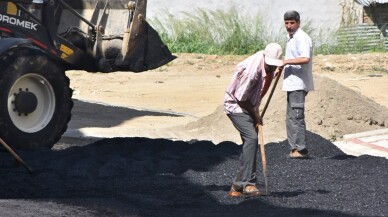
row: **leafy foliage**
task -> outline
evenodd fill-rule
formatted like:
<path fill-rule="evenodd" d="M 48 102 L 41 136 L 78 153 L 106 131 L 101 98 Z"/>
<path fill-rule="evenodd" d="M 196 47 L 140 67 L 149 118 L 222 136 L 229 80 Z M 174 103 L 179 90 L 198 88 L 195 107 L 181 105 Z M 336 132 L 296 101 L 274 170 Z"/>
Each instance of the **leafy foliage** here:
<path fill-rule="evenodd" d="M 280 44 L 284 47 L 286 42 L 285 37 L 286 33 L 284 29 L 274 33 L 267 30 L 272 28 L 265 25 L 259 15 L 252 18 L 242 17 L 235 8 L 231 7 L 228 11 L 220 10 L 212 11 L 210 10 L 196 9 L 191 13 L 183 13 L 176 16 L 165 10 L 165 16 L 149 21 L 160 34 L 162 39 L 173 53 L 196 53 L 225 55 L 229 54 L 234 55 L 242 55 L 251 54 L 260 50 L 264 49 L 265 45 L 271 42 L 276 42 Z M 315 29 L 308 19 L 302 26 L 302 29 L 311 36 L 314 42 L 314 54 L 335 54 L 356 53 L 365 52 L 365 41 L 358 41 L 351 45 L 343 43 L 342 40 L 338 40 L 340 36 L 335 32 L 328 32 L 324 30 Z M 380 45 L 367 51 L 386 52 L 384 45 Z"/>

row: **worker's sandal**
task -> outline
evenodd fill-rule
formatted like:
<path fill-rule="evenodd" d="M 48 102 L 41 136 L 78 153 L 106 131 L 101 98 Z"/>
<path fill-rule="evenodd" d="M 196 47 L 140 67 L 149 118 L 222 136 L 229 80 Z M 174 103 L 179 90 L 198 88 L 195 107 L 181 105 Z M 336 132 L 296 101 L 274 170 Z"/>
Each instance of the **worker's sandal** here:
<path fill-rule="evenodd" d="M 256 186 L 252 185 L 248 185 L 244 188 L 243 193 L 243 195 L 248 196 L 256 196 L 261 195 L 261 193 Z"/>
<path fill-rule="evenodd" d="M 305 159 L 309 158 L 308 151 L 307 149 L 302 149 L 304 150 L 299 151 L 295 149 L 294 149 L 290 152 L 289 156 L 290 158 L 295 159 Z"/>
<path fill-rule="evenodd" d="M 242 196 L 243 192 L 241 191 L 236 190 L 234 186 L 232 185 L 228 193 L 228 196 L 231 197 L 237 197 Z"/>

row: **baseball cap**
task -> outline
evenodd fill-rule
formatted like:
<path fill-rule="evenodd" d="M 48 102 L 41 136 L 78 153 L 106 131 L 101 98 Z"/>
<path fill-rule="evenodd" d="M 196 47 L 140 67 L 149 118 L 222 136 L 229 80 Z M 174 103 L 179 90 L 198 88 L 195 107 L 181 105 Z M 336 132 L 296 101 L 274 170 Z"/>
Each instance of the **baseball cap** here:
<path fill-rule="evenodd" d="M 265 47 L 264 54 L 264 60 L 266 64 L 274 66 L 281 66 L 283 65 L 282 56 L 282 48 L 279 44 L 275 43 L 270 43 Z"/>

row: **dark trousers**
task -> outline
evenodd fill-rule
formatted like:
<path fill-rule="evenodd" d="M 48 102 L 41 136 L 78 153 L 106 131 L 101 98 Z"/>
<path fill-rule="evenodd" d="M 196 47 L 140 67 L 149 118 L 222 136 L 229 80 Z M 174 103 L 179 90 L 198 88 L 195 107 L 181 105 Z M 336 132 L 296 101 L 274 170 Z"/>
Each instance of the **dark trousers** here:
<path fill-rule="evenodd" d="M 233 181 L 233 185 L 236 190 L 240 190 L 244 188 L 248 185 L 255 185 L 257 180 L 256 171 L 257 162 L 258 146 L 258 133 L 253 120 L 248 114 L 242 113 L 237 113 L 233 114 L 228 114 L 228 116 L 237 130 L 239 131 L 243 143 L 242 148 L 242 152 L 240 156 L 240 165 L 239 170 Z"/>
<path fill-rule="evenodd" d="M 302 150 L 306 148 L 306 140 L 305 142 L 306 136 L 305 111 L 305 98 L 308 92 L 301 90 L 295 91 L 287 92 L 287 103 L 286 122 L 287 138 L 292 150 L 296 149 L 298 151 Z"/>

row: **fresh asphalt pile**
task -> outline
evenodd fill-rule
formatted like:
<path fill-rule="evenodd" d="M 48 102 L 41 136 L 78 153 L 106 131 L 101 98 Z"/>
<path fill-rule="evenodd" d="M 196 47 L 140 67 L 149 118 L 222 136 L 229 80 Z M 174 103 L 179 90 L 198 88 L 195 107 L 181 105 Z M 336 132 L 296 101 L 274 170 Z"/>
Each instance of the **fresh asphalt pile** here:
<path fill-rule="evenodd" d="M 230 198 L 226 195 L 238 166 L 238 158 L 242 146 L 229 142 L 223 142 L 217 145 L 207 141 L 195 141 L 187 142 L 162 139 L 132 138 L 123 138 L 105 139 L 83 146 L 75 146 L 59 150 L 19 151 L 20 156 L 34 169 L 34 173 L 30 174 L 12 158 L 10 154 L 4 151 L 0 153 L 0 216 L 260 216 L 388 216 L 388 159 L 369 156 L 354 157 L 346 155 L 328 141 L 312 132 L 307 137 L 312 157 L 306 160 L 292 160 L 287 157 L 289 150 L 287 142 L 266 144 L 269 195 L 252 198 Z M 264 191 L 264 183 L 259 159 L 257 172 L 259 188 Z"/>

